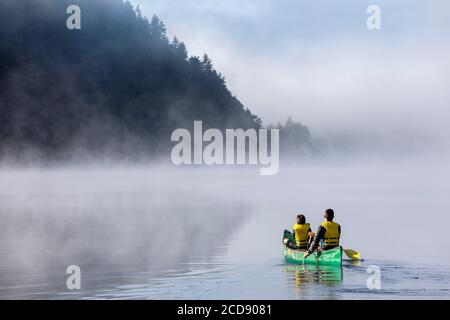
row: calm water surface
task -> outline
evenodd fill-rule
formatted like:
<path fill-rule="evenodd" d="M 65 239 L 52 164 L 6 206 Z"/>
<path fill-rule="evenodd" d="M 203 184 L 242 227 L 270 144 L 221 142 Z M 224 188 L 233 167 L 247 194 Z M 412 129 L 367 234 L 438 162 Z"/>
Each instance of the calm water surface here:
<path fill-rule="evenodd" d="M 253 172 L 234 175 L 227 172 L 208 174 L 197 172 L 190 173 L 130 170 L 101 171 L 4 171 L 0 173 L 0 298 L 9 299 L 302 299 L 450 299 L 450 255 L 439 246 L 448 242 L 448 233 L 443 232 L 443 224 L 449 216 L 435 209 L 447 204 L 448 200 L 436 177 L 422 172 L 420 183 L 408 178 L 411 171 L 362 169 L 330 169 L 318 168 L 262 179 Z M 343 268 L 290 265 L 283 261 L 280 238 L 283 228 L 290 228 L 299 207 L 315 227 L 320 223 L 322 209 L 332 202 L 343 228 L 343 246 L 359 250 L 366 259 L 359 264 L 344 260 Z M 402 208 L 413 216 L 422 214 L 425 207 L 433 210 L 426 221 L 426 230 L 433 230 L 437 236 L 431 240 L 418 237 L 419 226 L 408 220 L 399 230 Z M 66 267 L 75 264 L 81 268 L 82 290 L 69 291 L 66 286 Z M 375 265 L 381 268 L 381 290 L 368 290 L 366 283 L 368 278 L 367 267 Z"/>

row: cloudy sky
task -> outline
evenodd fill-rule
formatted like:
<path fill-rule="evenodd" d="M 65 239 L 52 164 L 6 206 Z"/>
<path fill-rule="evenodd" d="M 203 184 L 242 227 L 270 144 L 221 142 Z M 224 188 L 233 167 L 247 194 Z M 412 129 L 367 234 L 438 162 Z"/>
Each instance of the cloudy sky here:
<path fill-rule="evenodd" d="M 225 77 L 232 92 L 267 124 L 283 121 L 289 116 L 307 125 L 317 134 L 346 133 L 389 137 L 390 141 L 403 141 L 415 135 L 418 140 L 444 136 L 447 143 L 450 132 L 448 128 L 450 92 L 450 1 L 378 0 L 374 1 L 348 0 L 131 0 L 135 4 L 139 4 L 144 15 L 149 16 L 155 13 L 165 22 L 170 36 L 176 36 L 187 44 L 190 55 L 202 55 L 205 51 L 211 57 L 216 67 Z M 367 7 L 373 3 L 381 8 L 381 31 L 367 30 Z"/>

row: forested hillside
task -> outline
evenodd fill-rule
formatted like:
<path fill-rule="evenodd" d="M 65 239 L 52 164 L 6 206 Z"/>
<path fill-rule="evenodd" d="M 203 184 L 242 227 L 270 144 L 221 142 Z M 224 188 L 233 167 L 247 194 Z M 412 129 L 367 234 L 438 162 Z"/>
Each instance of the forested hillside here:
<path fill-rule="evenodd" d="M 194 120 L 203 120 L 203 128 L 257 128 L 261 126 L 261 120 L 253 114 L 228 90 L 224 77 L 214 68 L 213 63 L 206 54 L 202 57 L 189 56 L 185 44 L 176 38 L 169 39 L 163 22 L 156 15 L 148 19 L 142 15 L 139 9 L 127 1 L 114 0 L 1 0 L 0 5 L 0 154 L 22 159 L 28 156 L 56 160 L 81 156 L 113 155 L 126 158 L 157 155 L 171 147 L 170 134 L 175 128 L 191 128 Z M 81 30 L 69 30 L 66 26 L 67 6 L 77 4 L 81 9 Z"/>
<path fill-rule="evenodd" d="M 102 153 L 107 152 L 129 156 L 135 153 L 156 153 L 170 144 L 170 132 L 175 128 L 192 126 L 193 120 L 203 120 L 205 127 L 258 127 L 260 122 L 227 88 L 224 78 L 215 70 L 209 57 L 189 57 L 184 44 L 176 39 L 168 40 L 164 23 L 156 16 L 148 19 L 129 3 L 118 0 L 85 0 L 69 1 L 61 0 L 29 1 L 1 0 L 0 5 L 0 142 L 3 152 L 20 153 L 25 150 L 31 149 L 48 158 L 66 156 L 74 152 Z M 81 7 L 82 30 L 68 30 L 66 26 L 66 8 L 72 4 L 77 4 Z"/>

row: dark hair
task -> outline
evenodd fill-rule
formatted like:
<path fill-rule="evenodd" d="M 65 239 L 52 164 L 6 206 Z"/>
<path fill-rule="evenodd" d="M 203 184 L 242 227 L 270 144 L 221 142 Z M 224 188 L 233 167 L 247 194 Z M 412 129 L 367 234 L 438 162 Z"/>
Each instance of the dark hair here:
<path fill-rule="evenodd" d="M 332 221 L 334 218 L 334 210 L 332 209 L 327 209 L 325 212 L 325 217 L 327 220 L 328 221 Z"/>
<path fill-rule="evenodd" d="M 299 214 L 298 216 L 297 214 L 297 219 L 299 224 L 305 224 L 306 220 L 305 216 L 303 214 Z"/>

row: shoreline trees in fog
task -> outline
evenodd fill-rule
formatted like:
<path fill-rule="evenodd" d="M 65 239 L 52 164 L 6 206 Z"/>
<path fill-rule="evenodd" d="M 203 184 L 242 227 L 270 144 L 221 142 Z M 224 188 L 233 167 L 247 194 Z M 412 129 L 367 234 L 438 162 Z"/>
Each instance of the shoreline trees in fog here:
<path fill-rule="evenodd" d="M 261 128 L 261 119 L 244 106 L 229 90 L 224 77 L 215 69 L 211 60 L 206 54 L 202 57 L 189 56 L 185 44 L 176 38 L 169 41 L 164 24 L 156 15 L 149 19 L 143 16 L 138 7 L 134 8 L 129 1 L 115 0 L 53 0 L 11 1 L 0 1 L 0 158 L 65 160 L 87 155 L 92 158 L 107 155 L 123 159 L 160 156 L 165 153 L 170 157 L 170 134 L 177 128 L 190 128 L 194 120 L 201 120 L 205 128 L 256 128 Z M 296 152 L 312 143 L 307 128 L 289 121 L 280 130 L 281 137 Z M 68 30 L 65 22 L 67 17 L 66 8 L 75 3 L 81 8 L 82 29 Z"/>

